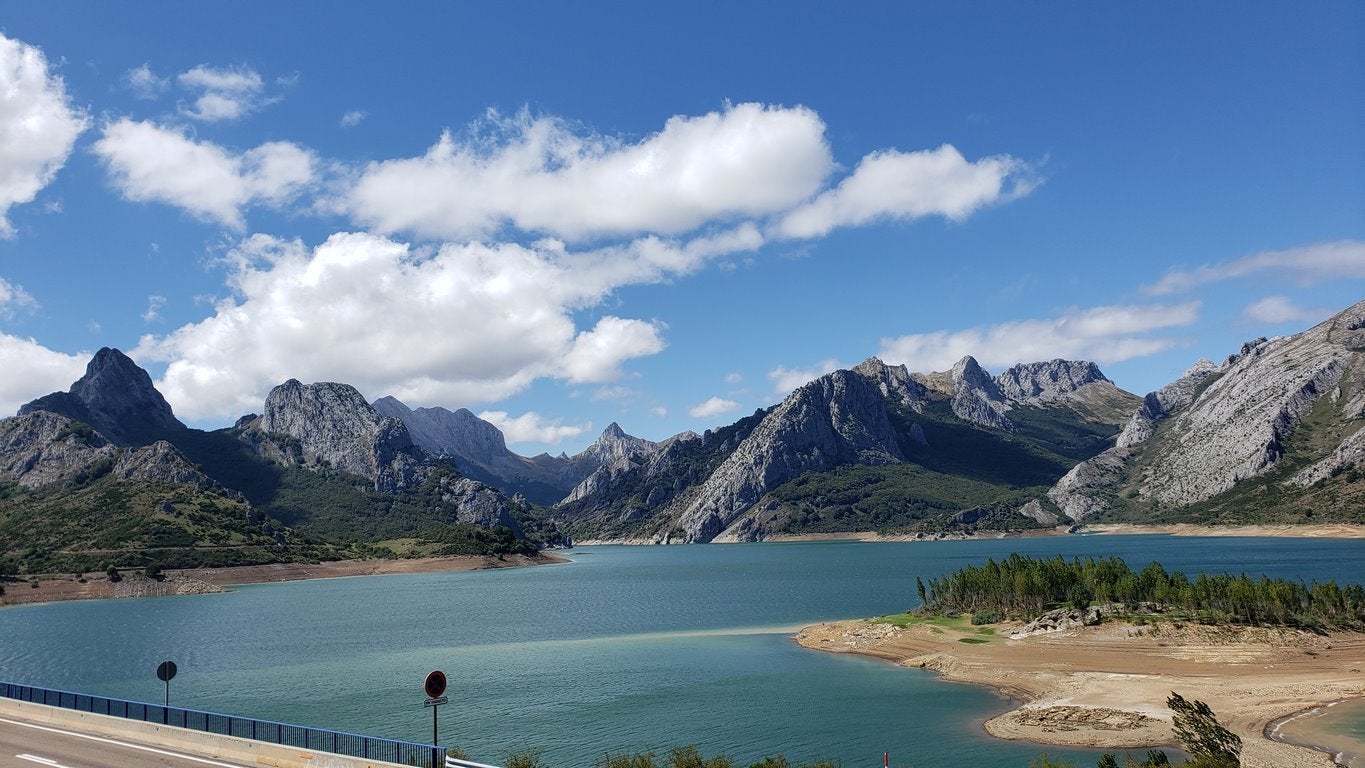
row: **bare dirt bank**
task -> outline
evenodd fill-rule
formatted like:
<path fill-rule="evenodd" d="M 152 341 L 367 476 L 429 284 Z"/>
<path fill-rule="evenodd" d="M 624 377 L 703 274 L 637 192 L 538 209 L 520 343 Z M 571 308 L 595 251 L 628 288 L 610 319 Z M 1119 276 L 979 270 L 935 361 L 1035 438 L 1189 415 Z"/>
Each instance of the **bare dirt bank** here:
<path fill-rule="evenodd" d="M 1010 640 L 1004 625 L 990 638 L 972 631 L 919 623 L 904 629 L 862 621 L 844 621 L 804 628 L 795 639 L 805 648 L 869 655 L 906 666 L 936 670 L 945 680 L 990 685 L 1025 703 L 985 724 L 986 730 L 997 737 L 1048 744 L 1121 750 L 1173 744 L 1171 716 L 1164 702 L 1171 692 L 1208 703 L 1223 724 L 1243 738 L 1242 761 L 1247 768 L 1326 768 L 1334 764 L 1327 754 L 1267 739 L 1265 730 L 1274 720 L 1335 700 L 1365 696 L 1365 634 L 1343 633 L 1324 635 L 1289 630 L 1217 628 L 1163 624 L 1158 627 L 1112 622 L 1095 627 Z"/>
<path fill-rule="evenodd" d="M 313 563 L 287 563 L 266 565 L 174 570 L 165 571 L 162 579 L 155 580 L 136 574 L 126 574 L 119 582 L 112 582 L 103 574 L 83 576 L 83 580 L 74 575 L 38 577 L 34 588 L 27 578 L 2 581 L 5 591 L 0 597 L 0 605 L 28 604 L 63 600 L 180 595 L 220 592 L 233 585 L 312 579 L 409 573 L 454 572 L 568 562 L 563 558 L 547 552 L 533 557 L 518 555 L 501 558 L 486 556 L 433 557 L 395 560 L 350 560 Z"/>

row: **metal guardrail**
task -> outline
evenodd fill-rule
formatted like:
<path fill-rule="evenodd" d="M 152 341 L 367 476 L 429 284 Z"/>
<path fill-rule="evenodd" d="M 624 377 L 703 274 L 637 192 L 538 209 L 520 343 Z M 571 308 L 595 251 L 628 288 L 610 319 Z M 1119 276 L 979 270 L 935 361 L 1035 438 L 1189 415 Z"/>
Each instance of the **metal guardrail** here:
<path fill-rule="evenodd" d="M 318 751 L 402 764 L 416 768 L 442 768 L 448 765 L 445 748 L 434 745 L 414 743 L 243 717 L 220 714 L 9 683 L 0 683 L 0 697 L 72 710 L 161 724 L 198 731 L 248 739 Z M 465 768 L 486 768 L 470 762 Z"/>

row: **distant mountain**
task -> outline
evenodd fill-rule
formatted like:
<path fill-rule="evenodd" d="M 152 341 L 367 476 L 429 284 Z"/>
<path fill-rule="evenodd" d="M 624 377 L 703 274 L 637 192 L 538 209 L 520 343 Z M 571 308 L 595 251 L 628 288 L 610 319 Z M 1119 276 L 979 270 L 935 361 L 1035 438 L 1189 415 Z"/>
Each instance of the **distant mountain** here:
<path fill-rule="evenodd" d="M 835 371 L 795 390 L 783 403 L 699 438 L 677 440 L 656 453 L 583 485 L 556 507 L 555 518 L 578 536 L 659 541 L 754 540 L 778 533 L 899 527 L 934 531 L 978 525 L 1019 528 L 1050 524 L 1057 518 L 1034 504 L 1025 515 L 1008 506 L 1027 504 L 1019 489 L 1030 486 L 1043 490 L 1077 462 L 1101 452 L 1140 400 L 1118 389 L 1091 364 L 1056 361 L 1012 368 L 997 382 L 969 356 L 944 373 L 916 374 L 873 358 L 851 370 Z"/>
<path fill-rule="evenodd" d="M 1365 523 L 1365 480 L 1359 468 L 1365 449 L 1365 301 L 1306 331 L 1288 337 L 1252 340 L 1218 366 L 1202 360 L 1178 380 L 1145 397 L 1112 448 L 1070 470 L 1047 495 L 1072 520 L 1195 520 L 1212 523 L 1345 521 Z"/>
<path fill-rule="evenodd" d="M 465 408 L 452 411 L 438 407 L 412 409 L 391 396 L 374 401 L 376 412 L 402 421 L 417 445 L 433 455 L 449 459 L 465 475 L 542 505 L 552 504 L 566 497 L 591 474 L 625 458 L 650 453 L 657 449 L 656 443 L 626 435 L 616 423 L 610 424 L 594 444 L 573 457 L 543 455 L 524 457 L 507 449 L 502 432 L 494 425 L 479 418 Z"/>

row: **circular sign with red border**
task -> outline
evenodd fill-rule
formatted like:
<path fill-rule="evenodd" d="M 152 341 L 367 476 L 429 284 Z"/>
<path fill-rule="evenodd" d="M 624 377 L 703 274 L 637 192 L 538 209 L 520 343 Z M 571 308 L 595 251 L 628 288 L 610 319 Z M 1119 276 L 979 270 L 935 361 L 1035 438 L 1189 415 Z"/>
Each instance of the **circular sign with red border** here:
<path fill-rule="evenodd" d="M 432 699 L 439 698 L 445 692 L 447 685 L 447 679 L 444 672 L 437 670 L 430 673 L 426 678 L 424 684 L 424 690 L 428 697 Z"/>

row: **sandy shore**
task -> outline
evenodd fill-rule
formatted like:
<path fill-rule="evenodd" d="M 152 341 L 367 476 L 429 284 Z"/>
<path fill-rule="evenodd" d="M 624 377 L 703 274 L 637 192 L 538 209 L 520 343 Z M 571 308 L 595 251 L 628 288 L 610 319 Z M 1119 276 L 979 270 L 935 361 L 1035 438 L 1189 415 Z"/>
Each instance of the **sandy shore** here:
<path fill-rule="evenodd" d="M 1269 723 L 1331 701 L 1365 696 L 1365 634 L 1337 633 L 1328 636 L 1285 630 L 1131 625 L 1115 622 L 1082 629 L 1009 640 L 1005 624 L 985 643 L 970 642 L 988 637 L 974 631 L 920 624 L 903 629 L 864 621 L 845 621 L 804 628 L 796 638 L 802 646 L 819 650 L 865 654 L 906 666 L 935 670 L 946 680 L 990 685 L 1025 703 L 985 723 L 986 730 L 998 737 L 1039 743 L 1116 750 L 1172 745 L 1171 716 L 1164 702 L 1171 691 L 1208 703 L 1223 724 L 1243 738 L 1242 761 L 1247 768 L 1328 768 L 1334 762 L 1324 753 L 1271 740 L 1264 734 Z"/>
<path fill-rule="evenodd" d="M 312 579 L 410 573 L 455 572 L 568 562 L 563 558 L 549 552 L 532 557 L 519 555 L 502 558 L 479 556 L 434 557 L 392 560 L 354 560 L 175 570 L 167 570 L 161 580 L 149 579 L 134 572 L 125 574 L 120 582 L 112 582 L 103 574 L 85 576 L 83 581 L 73 575 L 39 577 L 36 588 L 25 578 L 4 581 L 5 594 L 0 596 L 0 605 L 29 604 L 64 600 L 181 595 L 221 592 L 233 585 Z"/>

